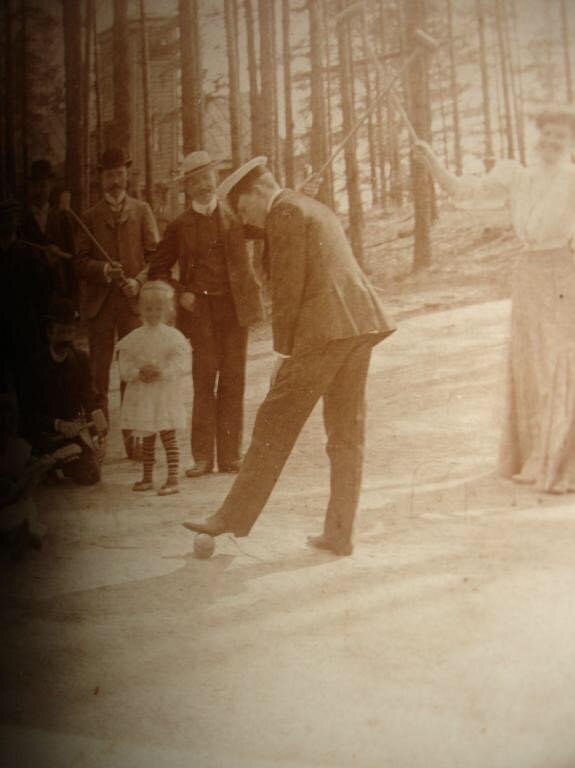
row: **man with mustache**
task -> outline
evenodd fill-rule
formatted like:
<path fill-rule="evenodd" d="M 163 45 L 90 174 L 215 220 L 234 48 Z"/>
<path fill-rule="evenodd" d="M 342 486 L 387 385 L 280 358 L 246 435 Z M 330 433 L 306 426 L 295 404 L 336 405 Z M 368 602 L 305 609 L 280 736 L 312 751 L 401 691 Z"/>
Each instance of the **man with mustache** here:
<path fill-rule="evenodd" d="M 361 489 L 366 408 L 365 397 L 368 370 L 373 347 L 394 331 L 384 312 L 376 291 L 360 269 L 338 218 L 327 206 L 301 193 L 281 188 L 267 166 L 266 157 L 255 157 L 226 178 L 220 188 L 242 223 L 265 231 L 269 264 L 273 346 L 276 355 L 269 392 L 258 410 L 249 450 L 233 485 L 217 512 L 202 522 L 185 522 L 186 529 L 215 536 L 229 532 L 237 536 L 247 536 L 261 513 L 306 422 L 317 402 L 322 398 L 327 439 L 326 450 L 330 460 L 330 494 L 322 534 L 308 538 L 311 546 L 345 557 L 353 553 L 352 532 Z"/>
<path fill-rule="evenodd" d="M 85 284 L 85 290 L 83 311 L 88 322 L 91 366 L 96 386 L 103 398 L 104 408 L 107 416 L 109 378 L 116 340 L 123 337 L 140 325 L 137 309 L 137 298 L 141 284 L 146 280 L 149 260 L 155 250 L 158 240 L 157 226 L 150 205 L 127 195 L 129 160 L 121 149 L 114 148 L 104 151 L 100 165 L 100 179 L 104 198 L 86 212 L 84 219 L 87 226 L 110 258 L 111 263 L 85 234 L 81 232 L 76 260 L 76 273 Z M 128 457 L 133 457 L 134 443 L 131 433 L 124 431 L 124 441 Z"/>
<path fill-rule="evenodd" d="M 216 197 L 216 164 L 204 150 L 188 154 L 183 163 L 183 177 L 187 196 L 192 205 L 168 226 L 149 270 L 150 279 L 172 280 L 178 293 L 178 327 L 191 341 L 193 352 L 193 375 L 194 397 L 192 421 L 192 453 L 195 463 L 186 471 L 187 477 L 198 477 L 212 472 L 217 458 L 219 472 L 238 472 L 240 465 L 248 327 L 263 318 L 259 286 L 246 248 L 242 226 L 227 207 Z M 172 269 L 177 265 L 178 279 L 172 279 Z"/>
<path fill-rule="evenodd" d="M 94 413 L 102 407 L 102 398 L 94 387 L 88 355 L 74 346 L 76 327 L 76 314 L 73 303 L 66 299 L 55 299 L 46 314 L 48 347 L 31 362 L 27 376 L 23 412 L 26 435 L 34 449 L 40 453 L 48 453 L 66 445 L 76 444 L 82 449 L 82 453 L 58 467 L 63 475 L 82 485 L 93 485 L 100 480 L 99 464 L 88 434 L 91 428 L 85 426 L 94 419 Z"/>

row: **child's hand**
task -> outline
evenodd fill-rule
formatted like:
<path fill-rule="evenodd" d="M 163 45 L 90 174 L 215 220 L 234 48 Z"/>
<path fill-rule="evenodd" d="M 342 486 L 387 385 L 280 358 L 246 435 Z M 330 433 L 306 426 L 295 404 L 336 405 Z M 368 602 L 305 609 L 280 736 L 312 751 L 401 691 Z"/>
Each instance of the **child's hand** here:
<path fill-rule="evenodd" d="M 146 383 L 150 383 L 156 381 L 160 379 L 160 371 L 158 367 L 152 364 L 146 364 L 140 369 L 139 374 L 140 380 Z"/>

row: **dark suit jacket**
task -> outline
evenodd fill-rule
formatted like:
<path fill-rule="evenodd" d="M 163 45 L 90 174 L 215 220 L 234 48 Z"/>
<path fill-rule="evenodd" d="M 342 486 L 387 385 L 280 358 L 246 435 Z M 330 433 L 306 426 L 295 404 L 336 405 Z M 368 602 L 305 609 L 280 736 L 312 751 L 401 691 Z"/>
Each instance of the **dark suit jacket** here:
<path fill-rule="evenodd" d="M 84 214 L 84 220 L 89 229 L 112 259 L 121 263 L 126 277 L 135 278 L 142 282 L 146 279 L 148 262 L 157 247 L 158 235 L 155 220 L 148 203 L 127 196 L 125 201 L 121 217 L 117 222 L 106 200 L 101 200 Z M 119 290 L 116 286 L 106 280 L 105 273 L 106 259 L 83 232 L 80 232 L 75 264 L 77 275 L 86 284 L 84 310 L 87 319 L 96 317 L 111 290 Z M 135 313 L 137 310 L 137 299 L 126 299 Z"/>
<path fill-rule="evenodd" d="M 22 224 L 20 228 L 21 237 L 26 241 L 43 245 L 54 244 L 67 253 L 74 253 L 75 247 L 74 226 L 71 217 L 68 212 L 49 208 L 45 232 L 41 231 L 31 208 L 27 208 L 24 213 Z"/>
<path fill-rule="evenodd" d="M 218 203 L 218 210 L 224 238 L 224 248 L 231 291 L 239 323 L 243 328 L 262 320 L 263 312 L 259 283 L 256 277 L 246 246 L 242 227 L 232 214 L 222 203 Z M 190 289 L 193 284 L 193 273 L 197 258 L 196 217 L 192 209 L 188 209 L 167 226 L 164 237 L 159 245 L 149 269 L 149 279 L 162 279 L 171 281 L 178 292 Z M 189 336 L 194 313 L 185 310 L 178 304 L 178 327 Z M 177 264 L 177 277 L 173 277 L 173 269 Z"/>
<path fill-rule="evenodd" d="M 285 189 L 276 199 L 266 220 L 266 233 L 269 250 L 274 350 L 287 356 L 301 354 L 320 347 L 333 340 L 374 334 L 374 342 L 383 339 L 395 330 L 386 317 L 376 292 L 357 263 L 343 229 L 336 215 L 325 205 L 300 193 Z"/>
<path fill-rule="evenodd" d="M 90 367 L 88 355 L 79 349 L 73 349 L 63 362 L 55 362 L 47 348 L 30 362 L 27 371 L 27 387 L 25 403 L 27 435 L 34 445 L 42 433 L 54 433 L 55 419 L 73 420 L 83 415 L 88 417 L 92 411 L 102 407 L 102 399 L 95 389 Z"/>
<path fill-rule="evenodd" d="M 22 223 L 19 229 L 21 238 L 25 241 L 42 245 L 55 245 L 68 254 L 74 254 L 76 250 L 75 229 L 71 216 L 67 211 L 49 208 L 45 231 L 41 230 L 37 222 L 32 209 L 28 206 L 25 210 Z M 46 260 L 47 264 L 53 272 L 55 283 L 54 288 L 57 293 L 76 302 L 78 287 L 71 260 L 59 260 L 54 263 Z"/>

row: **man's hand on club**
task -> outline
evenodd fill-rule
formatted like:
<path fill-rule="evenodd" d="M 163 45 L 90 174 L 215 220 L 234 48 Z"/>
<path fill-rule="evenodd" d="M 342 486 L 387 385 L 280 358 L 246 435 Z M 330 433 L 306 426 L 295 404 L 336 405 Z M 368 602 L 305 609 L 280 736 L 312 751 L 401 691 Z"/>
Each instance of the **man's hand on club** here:
<path fill-rule="evenodd" d="M 120 281 L 124 279 L 123 268 L 121 263 L 114 261 L 105 264 L 105 268 L 106 274 L 111 281 Z"/>

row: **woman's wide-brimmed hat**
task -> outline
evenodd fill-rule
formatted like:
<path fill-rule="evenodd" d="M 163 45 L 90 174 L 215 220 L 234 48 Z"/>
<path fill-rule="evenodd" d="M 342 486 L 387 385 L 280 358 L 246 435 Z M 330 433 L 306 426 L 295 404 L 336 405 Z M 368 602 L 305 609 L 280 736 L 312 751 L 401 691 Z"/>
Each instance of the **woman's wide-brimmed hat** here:
<path fill-rule="evenodd" d="M 537 110 L 532 116 L 538 128 L 548 123 L 560 123 L 568 125 L 575 131 L 575 107 L 568 105 L 548 105 Z"/>
<path fill-rule="evenodd" d="M 98 166 L 100 171 L 109 170 L 124 167 L 128 168 L 132 164 L 132 160 L 128 158 L 123 149 L 114 147 L 105 150 L 102 155 Z"/>

